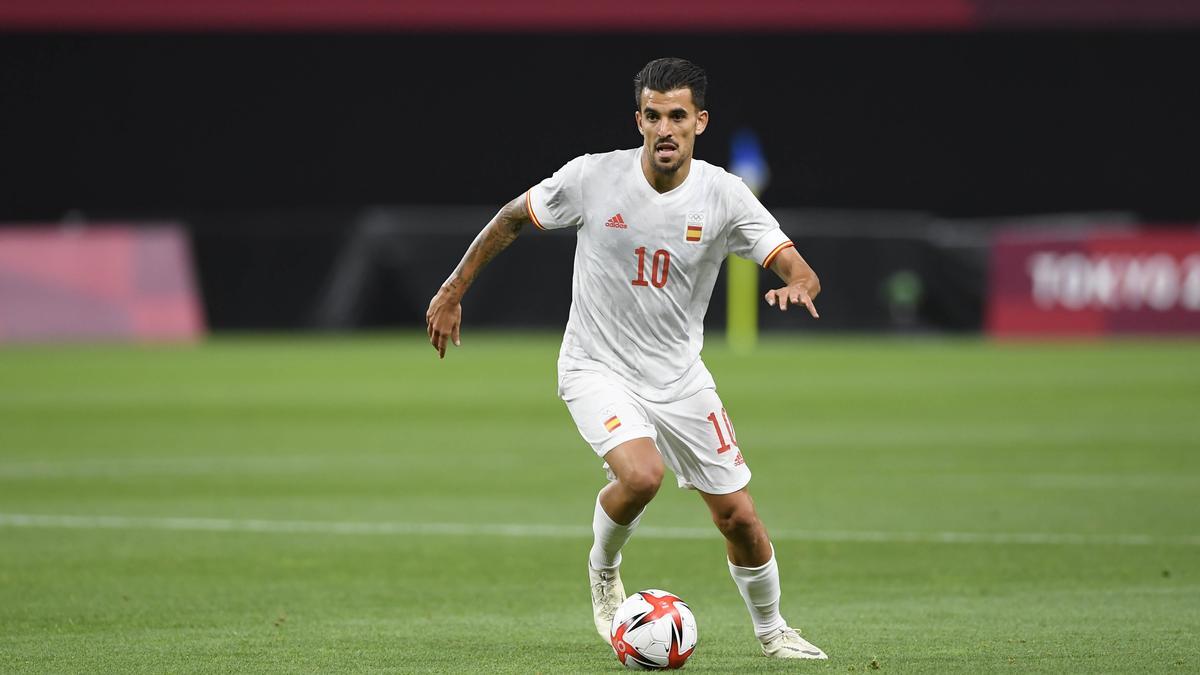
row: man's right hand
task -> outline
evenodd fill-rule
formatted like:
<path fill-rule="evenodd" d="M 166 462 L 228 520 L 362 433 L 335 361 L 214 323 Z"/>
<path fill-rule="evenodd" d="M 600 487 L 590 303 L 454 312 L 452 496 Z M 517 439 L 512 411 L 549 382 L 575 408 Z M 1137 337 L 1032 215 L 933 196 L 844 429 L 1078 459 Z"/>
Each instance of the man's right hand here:
<path fill-rule="evenodd" d="M 452 341 L 456 346 L 460 346 L 460 329 L 462 308 L 458 298 L 452 296 L 443 286 L 431 301 L 426 315 L 427 323 L 427 331 L 431 345 L 439 352 L 439 358 L 444 358 L 448 341 Z"/>
<path fill-rule="evenodd" d="M 522 195 L 506 204 L 472 242 L 462 260 L 431 301 L 427 313 L 427 330 L 431 345 L 439 352 L 439 358 L 444 358 L 448 340 L 460 347 L 461 299 L 484 265 L 515 240 L 523 225 L 532 221 L 526 203 L 526 195 Z"/>

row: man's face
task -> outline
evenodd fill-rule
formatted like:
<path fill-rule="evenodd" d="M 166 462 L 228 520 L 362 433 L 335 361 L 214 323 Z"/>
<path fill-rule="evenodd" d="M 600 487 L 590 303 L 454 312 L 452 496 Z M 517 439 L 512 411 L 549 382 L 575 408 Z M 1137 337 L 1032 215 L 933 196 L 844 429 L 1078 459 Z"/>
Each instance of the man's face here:
<path fill-rule="evenodd" d="M 639 129 L 644 138 L 644 154 L 650 158 L 650 164 L 654 171 L 663 174 L 674 174 L 693 154 L 695 137 L 704 131 L 708 118 L 707 111 L 697 111 L 689 88 L 676 89 L 668 92 L 659 92 L 644 87 L 641 98 L 641 109 L 637 111 L 636 118 Z"/>

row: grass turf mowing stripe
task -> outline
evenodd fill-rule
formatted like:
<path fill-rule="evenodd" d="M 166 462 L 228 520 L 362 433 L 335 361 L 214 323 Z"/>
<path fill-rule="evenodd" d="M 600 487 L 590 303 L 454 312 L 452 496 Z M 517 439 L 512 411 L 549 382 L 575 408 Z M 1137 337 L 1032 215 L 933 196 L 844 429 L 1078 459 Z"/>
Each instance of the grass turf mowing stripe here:
<path fill-rule="evenodd" d="M 104 529 L 149 529 L 185 531 L 280 533 L 306 533 L 348 535 L 421 535 L 586 538 L 593 536 L 590 528 L 583 526 L 532 524 L 436 523 L 312 521 L 213 518 L 0 514 L 0 526 L 39 528 Z M 1200 546 L 1200 536 L 1155 536 L 1135 534 L 929 532 L 830 531 L 778 530 L 771 535 L 774 540 L 832 542 L 980 544 L 1106 545 L 1127 546 L 1169 545 L 1174 546 Z M 638 530 L 639 537 L 661 539 L 712 539 L 718 536 L 714 530 L 702 528 L 644 526 Z"/>

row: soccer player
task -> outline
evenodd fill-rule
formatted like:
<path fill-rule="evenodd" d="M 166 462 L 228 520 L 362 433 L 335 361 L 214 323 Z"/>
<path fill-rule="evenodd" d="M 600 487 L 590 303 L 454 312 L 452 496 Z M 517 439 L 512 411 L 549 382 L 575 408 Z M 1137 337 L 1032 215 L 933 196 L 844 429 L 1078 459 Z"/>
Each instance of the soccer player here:
<path fill-rule="evenodd" d="M 644 139 L 640 148 L 577 157 L 501 209 L 477 237 L 431 301 L 427 314 L 428 337 L 442 358 L 449 342 L 460 345 L 461 299 L 487 263 L 514 240 L 527 223 L 540 230 L 574 228 L 577 238 L 570 314 L 558 359 L 559 392 L 583 437 L 603 461 L 610 481 L 598 494 L 593 520 L 594 542 L 588 561 L 595 626 L 607 643 L 611 618 L 626 596 L 619 575 L 622 550 L 660 486 L 666 465 L 676 476 L 680 487 L 698 490 L 727 544 L 728 568 L 746 604 L 766 657 L 825 660 L 826 654 L 800 636 L 780 615 L 780 580 L 774 550 L 746 487 L 751 476 L 714 382 L 701 359 L 703 321 L 721 262 L 732 252 L 774 271 L 787 285 L 766 292 L 765 303 L 784 310 L 801 305 L 815 318 L 819 280 L 769 213 L 739 178 L 692 156 L 694 143 L 710 121 L 705 107 L 706 73 L 683 58 L 663 58 L 649 62 L 634 79 L 637 130 Z"/>

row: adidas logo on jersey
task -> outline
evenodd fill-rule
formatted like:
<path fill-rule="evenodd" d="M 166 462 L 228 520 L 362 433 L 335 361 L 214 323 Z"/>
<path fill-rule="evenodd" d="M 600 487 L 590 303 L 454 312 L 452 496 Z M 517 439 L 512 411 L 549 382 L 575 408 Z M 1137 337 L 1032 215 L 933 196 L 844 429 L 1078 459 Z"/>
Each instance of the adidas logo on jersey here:
<path fill-rule="evenodd" d="M 605 224 L 606 227 L 624 229 L 628 227 L 620 213 L 618 213 L 607 221 Z"/>

